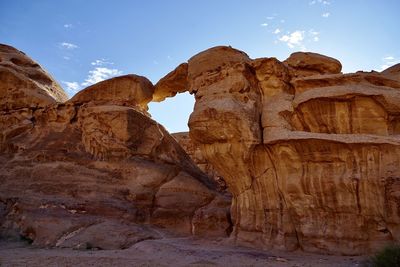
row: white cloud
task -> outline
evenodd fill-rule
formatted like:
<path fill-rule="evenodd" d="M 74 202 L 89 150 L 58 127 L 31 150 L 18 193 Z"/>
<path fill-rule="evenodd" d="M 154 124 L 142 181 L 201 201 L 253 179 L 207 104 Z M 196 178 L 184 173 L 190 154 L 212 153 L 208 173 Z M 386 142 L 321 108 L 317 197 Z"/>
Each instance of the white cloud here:
<path fill-rule="evenodd" d="M 304 31 L 303 31 L 298 30 L 291 33 L 289 33 L 286 35 L 281 36 L 279 39 L 279 41 L 287 43 L 287 45 L 291 48 L 295 48 L 293 47 L 298 46 L 302 48 L 303 50 L 303 46 L 302 42 L 304 39 Z"/>
<path fill-rule="evenodd" d="M 61 47 L 66 49 L 71 50 L 78 48 L 78 46 L 74 44 L 66 42 L 63 42 L 59 45 L 61 45 Z"/>
<path fill-rule="evenodd" d="M 80 86 L 78 82 L 72 82 L 62 81 L 63 84 L 65 84 L 67 91 L 68 91 L 73 94 L 74 94 L 80 90 Z"/>
<path fill-rule="evenodd" d="M 394 60 L 394 57 L 392 56 L 388 56 L 383 58 L 385 60 Z"/>
<path fill-rule="evenodd" d="M 73 27 L 73 25 L 71 24 L 64 24 L 64 28 L 68 29 Z"/>
<path fill-rule="evenodd" d="M 319 34 L 320 34 L 319 32 L 312 29 L 308 31 L 309 38 L 310 36 L 314 42 L 318 42 L 319 40 Z"/>
<path fill-rule="evenodd" d="M 326 0 L 313 0 L 309 2 L 309 5 L 313 5 L 317 3 L 319 4 L 326 5 L 330 5 L 331 3 L 330 1 Z"/>
<path fill-rule="evenodd" d="M 117 69 L 112 69 L 104 67 L 96 67 L 96 68 L 90 71 L 88 76 L 83 83 L 80 84 L 83 86 L 88 86 L 99 82 L 108 79 L 122 74 L 122 71 L 121 71 Z"/>
<path fill-rule="evenodd" d="M 280 33 L 282 31 L 278 28 L 276 29 L 275 29 L 273 33 L 276 34 Z"/>
<path fill-rule="evenodd" d="M 109 62 L 104 59 L 98 59 L 96 60 L 92 62 L 91 61 L 91 65 L 96 66 L 111 65 L 115 64 L 113 62 Z"/>
<path fill-rule="evenodd" d="M 260 26 L 265 27 L 269 26 L 268 25 L 267 23 L 263 23 L 261 24 L 260 25 Z"/>
<path fill-rule="evenodd" d="M 268 20 L 272 20 L 276 17 L 272 16 L 267 17 Z"/>
<path fill-rule="evenodd" d="M 379 71 L 382 71 L 398 63 L 399 63 L 400 60 L 395 58 L 394 56 L 387 56 L 382 58 L 382 62 L 383 62 L 379 69 Z"/>
<path fill-rule="evenodd" d="M 63 59 L 68 60 L 70 60 L 70 57 L 66 56 L 63 56 Z"/>
<path fill-rule="evenodd" d="M 283 19 L 279 21 L 282 23 L 285 23 L 285 20 Z"/>
<path fill-rule="evenodd" d="M 321 16 L 325 18 L 328 18 L 330 15 L 330 13 L 328 12 L 324 13 L 321 15 Z"/>

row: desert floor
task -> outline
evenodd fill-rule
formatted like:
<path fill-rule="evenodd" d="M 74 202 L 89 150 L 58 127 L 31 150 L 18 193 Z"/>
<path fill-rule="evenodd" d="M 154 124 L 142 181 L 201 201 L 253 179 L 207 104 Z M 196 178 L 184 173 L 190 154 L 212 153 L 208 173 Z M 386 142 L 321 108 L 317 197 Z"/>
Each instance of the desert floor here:
<path fill-rule="evenodd" d="M 120 250 L 94 250 L 52 249 L 42 249 L 34 247 L 22 242 L 0 242 L 0 266 L 225 266 L 229 267 L 238 266 L 357 266 L 362 266 L 366 258 L 361 256 L 340 256 L 322 255 L 300 252 L 287 252 L 275 250 L 267 251 L 229 245 L 225 240 L 217 240 L 213 241 L 191 238 L 167 238 L 158 240 L 148 240 L 137 243 L 128 249 Z"/>

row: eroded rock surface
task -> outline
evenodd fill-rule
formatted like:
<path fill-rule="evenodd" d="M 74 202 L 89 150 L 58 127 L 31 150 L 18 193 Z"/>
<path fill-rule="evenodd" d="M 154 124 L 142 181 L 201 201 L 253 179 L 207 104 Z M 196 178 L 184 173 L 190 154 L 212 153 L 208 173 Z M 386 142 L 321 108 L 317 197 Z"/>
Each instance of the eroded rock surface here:
<path fill-rule="evenodd" d="M 63 92 L 48 76 L 44 85 L 30 76 L 30 69 L 17 69 L 7 62 L 16 54 L 29 61 L 15 49 L 2 46 L 0 72 L 1 78 L 2 105 L 0 112 L 0 222 L 2 235 L 20 235 L 40 245 L 76 247 L 125 248 L 140 240 L 161 238 L 166 229 L 175 233 L 211 236 L 229 236 L 237 243 L 265 248 L 300 249 L 312 252 L 352 254 L 368 253 L 400 239 L 400 85 L 398 64 L 382 72 L 362 72 L 342 74 L 340 61 L 314 53 L 295 53 L 282 62 L 274 58 L 251 59 L 245 53 L 230 47 L 215 47 L 197 54 L 158 82 L 154 88 L 145 77 L 131 75 L 108 80 L 86 89 L 67 102 L 62 101 Z M 150 100 L 159 101 L 185 91 L 195 94 L 196 104 L 189 120 L 190 135 L 179 133 L 176 137 L 193 159 L 194 163 L 171 135 L 161 126 L 147 116 L 147 104 Z M 230 213 L 226 210 L 231 200 L 217 192 L 215 183 L 209 178 L 216 174 L 222 176 L 232 197 Z M 107 237 L 114 230 L 118 237 Z M 209 175 L 204 174 L 195 163 Z"/>
<path fill-rule="evenodd" d="M 188 63 L 181 63 L 178 67 L 163 78 L 155 84 L 155 91 L 153 97 L 153 101 L 159 102 L 165 100 L 166 97 L 172 97 L 179 93 L 183 92 L 187 90 L 187 81 Z"/>
<path fill-rule="evenodd" d="M 8 103 L 0 108 L 0 236 L 5 237 L 22 237 L 40 246 L 113 249 L 126 248 L 141 240 L 160 238 L 168 233 L 186 235 L 199 235 L 226 236 L 230 233 L 229 200 L 217 192 L 215 184 L 203 173 L 196 166 L 175 140 L 163 127 L 146 115 L 146 104 L 152 99 L 153 85 L 144 77 L 130 75 L 114 78 L 94 85 L 80 92 L 69 101 L 60 104 L 51 92 L 65 93 L 58 86 L 44 87 L 27 73 L 13 70 L 21 82 L 16 84 L 14 80 L 1 79 L 1 87 L 7 88 L 7 95 L 19 94 L 20 98 L 1 98 Z M 1 54 L 3 60 L 14 55 L 16 50 L 10 48 L 12 55 Z M 36 94 L 43 95 L 37 102 Z M 30 60 L 31 65 L 37 64 Z M 50 76 L 44 76 L 50 81 Z"/>
<path fill-rule="evenodd" d="M 196 104 L 189 120 L 190 138 L 200 150 L 206 161 L 224 178 L 233 197 L 231 212 L 234 225 L 231 237 L 239 243 L 268 248 L 300 249 L 313 252 L 355 254 L 371 252 L 388 243 L 399 241 L 400 235 L 400 134 L 399 130 L 400 110 L 400 89 L 396 66 L 384 72 L 359 72 L 351 74 L 340 74 L 341 66 L 339 61 L 325 56 L 312 53 L 295 53 L 283 62 L 270 58 L 249 59 L 243 52 L 227 47 L 216 47 L 200 53 L 188 60 L 188 71 L 187 90 L 195 94 Z"/>
<path fill-rule="evenodd" d="M 131 74 L 117 77 L 102 81 L 83 90 L 77 93 L 69 102 L 76 104 L 90 103 L 92 105 L 99 105 L 104 103 L 125 106 L 129 106 L 133 108 L 139 108 L 144 111 L 148 109 L 147 105 L 152 99 L 154 88 L 151 82 L 146 77 Z"/>
<path fill-rule="evenodd" d="M 218 184 L 218 190 L 222 192 L 226 192 L 227 187 L 225 182 L 222 176 L 221 177 L 213 166 L 213 165 L 208 162 L 197 145 L 197 144 L 192 141 L 189 135 L 189 132 L 180 132 L 171 134 L 191 158 L 198 167 L 213 180 Z"/>
<path fill-rule="evenodd" d="M 67 95 L 53 78 L 35 62 L 24 54 L 24 53 L 8 45 L 0 44 L 0 106 L 2 110 L 9 109 L 17 109 L 29 107 L 33 108 L 37 107 L 41 107 L 58 102 L 62 102 L 67 100 Z"/>

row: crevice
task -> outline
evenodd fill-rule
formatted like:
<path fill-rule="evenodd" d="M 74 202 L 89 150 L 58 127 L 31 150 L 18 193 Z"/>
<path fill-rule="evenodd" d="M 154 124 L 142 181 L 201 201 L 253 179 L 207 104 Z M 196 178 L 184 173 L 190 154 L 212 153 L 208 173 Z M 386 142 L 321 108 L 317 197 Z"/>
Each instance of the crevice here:
<path fill-rule="evenodd" d="M 203 205 L 198 207 L 198 208 L 194 210 L 190 216 L 190 225 L 191 227 L 190 226 L 191 235 L 194 235 L 194 229 L 193 220 L 196 213 L 196 212 L 205 207 L 211 204 L 212 201 L 216 199 L 217 196 L 215 194 L 213 198 L 209 198 L 211 199 Z"/>
<path fill-rule="evenodd" d="M 163 185 L 168 182 L 172 180 L 179 175 L 180 172 L 182 171 L 181 168 L 177 167 L 175 167 L 171 172 L 167 174 L 166 178 L 161 181 L 157 186 L 156 184 L 156 189 L 153 194 L 151 204 L 150 211 L 149 216 L 150 214 L 150 218 L 153 217 L 153 214 L 157 207 L 156 206 L 156 198 L 157 194 L 160 190 L 162 186 Z"/>
<path fill-rule="evenodd" d="M 285 207 L 287 209 L 288 206 L 284 197 L 283 193 L 279 187 L 279 181 L 277 171 L 277 169 L 273 160 L 272 159 L 272 153 L 271 149 L 267 146 L 264 146 L 270 161 L 274 170 L 276 186 L 278 193 L 280 201 L 279 200 L 281 213 L 283 213 L 283 207 Z M 304 250 L 303 249 L 300 242 L 299 235 L 295 226 L 295 224 L 293 221 L 291 214 L 288 214 L 288 216 L 293 228 L 297 242 L 297 246 L 298 246 L 300 250 Z M 281 217 L 283 217 L 283 214 L 281 214 Z"/>

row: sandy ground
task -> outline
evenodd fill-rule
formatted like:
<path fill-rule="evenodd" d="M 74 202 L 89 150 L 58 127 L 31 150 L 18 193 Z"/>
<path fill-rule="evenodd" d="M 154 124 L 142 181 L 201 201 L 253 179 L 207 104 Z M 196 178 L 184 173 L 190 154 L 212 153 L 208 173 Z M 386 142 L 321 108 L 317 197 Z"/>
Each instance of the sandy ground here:
<path fill-rule="evenodd" d="M 265 251 L 228 245 L 222 240 L 210 241 L 192 238 L 166 238 L 159 240 L 148 240 L 140 242 L 125 250 L 88 250 L 58 249 L 39 249 L 22 242 L 0 242 L 0 266 L 222 266 L 226 267 L 243 266 L 362 266 L 365 258 L 361 257 L 320 255 L 301 252 Z"/>

